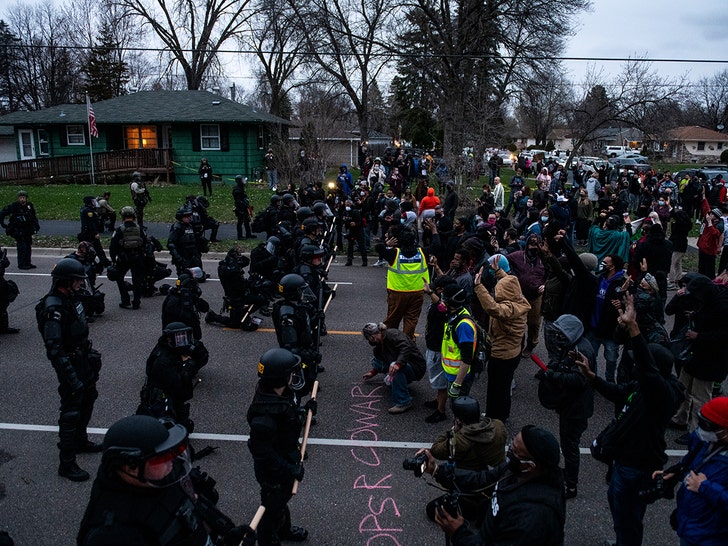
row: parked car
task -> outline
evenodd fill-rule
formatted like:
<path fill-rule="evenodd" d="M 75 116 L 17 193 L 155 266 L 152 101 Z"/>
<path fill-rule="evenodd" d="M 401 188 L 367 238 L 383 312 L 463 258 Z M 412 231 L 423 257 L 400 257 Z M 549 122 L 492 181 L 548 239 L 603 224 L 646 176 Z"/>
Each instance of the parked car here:
<path fill-rule="evenodd" d="M 629 158 L 633 159 L 637 159 L 643 162 L 643 163 L 647 163 L 648 162 L 648 158 L 636 152 L 625 152 L 627 153 L 617 155 L 616 158 L 620 159 L 624 158 L 625 159 Z"/>
<path fill-rule="evenodd" d="M 636 172 L 647 171 L 651 171 L 652 167 L 648 164 L 639 160 L 631 158 L 619 158 L 616 162 L 612 163 L 620 172 L 629 171 Z"/>

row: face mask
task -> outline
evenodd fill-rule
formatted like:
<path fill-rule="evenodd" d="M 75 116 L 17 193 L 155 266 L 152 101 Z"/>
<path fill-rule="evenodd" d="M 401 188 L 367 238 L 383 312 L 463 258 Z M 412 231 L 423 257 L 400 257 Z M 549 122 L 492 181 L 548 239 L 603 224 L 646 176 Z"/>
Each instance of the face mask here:
<path fill-rule="evenodd" d="M 718 441 L 716 432 L 708 431 L 705 430 L 700 427 L 696 429 L 697 434 L 701 441 L 710 443 L 714 443 Z"/>
<path fill-rule="evenodd" d="M 440 302 L 437 304 L 437 308 L 439 312 L 445 313 L 447 310 L 447 308 L 445 304 L 441 302 Z"/>
<path fill-rule="evenodd" d="M 526 251 L 526 255 L 530 258 L 536 257 L 538 254 L 538 249 L 527 248 Z"/>
<path fill-rule="evenodd" d="M 506 455 L 507 464 L 509 469 L 513 474 L 518 475 L 522 475 L 528 472 L 522 469 L 522 463 L 529 463 L 534 466 L 536 465 L 532 461 L 519 459 L 509 448 Z"/>
<path fill-rule="evenodd" d="M 658 200 L 658 204 L 661 206 L 664 206 L 665 205 L 665 201 L 660 200 L 659 202 Z"/>
<path fill-rule="evenodd" d="M 345 207 L 345 209 L 348 213 L 349 212 L 351 211 L 351 207 L 347 207 L 349 206 Z"/>
<path fill-rule="evenodd" d="M 599 267 L 599 271 L 608 271 L 610 266 L 604 263 L 606 262 L 601 262 Z"/>
<path fill-rule="evenodd" d="M 549 221 L 549 217 L 541 216 L 541 220 L 543 223 L 547 223 Z"/>

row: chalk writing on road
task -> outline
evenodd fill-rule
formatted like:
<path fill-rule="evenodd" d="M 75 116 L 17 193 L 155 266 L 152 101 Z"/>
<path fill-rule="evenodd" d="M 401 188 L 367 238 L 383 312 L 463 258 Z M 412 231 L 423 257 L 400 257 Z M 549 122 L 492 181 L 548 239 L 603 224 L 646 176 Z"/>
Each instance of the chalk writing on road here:
<path fill-rule="evenodd" d="M 401 546 L 401 542 L 403 529 L 400 522 L 401 515 L 395 500 L 389 494 L 392 486 L 388 484 L 393 474 L 385 474 L 380 467 L 381 462 L 376 447 L 362 447 L 351 448 L 351 454 L 357 465 L 358 469 L 361 464 L 361 473 L 353 481 L 354 500 L 363 507 L 363 514 L 357 529 L 368 546 L 390 544 Z M 385 386 L 354 385 L 350 391 L 352 400 L 349 408 L 354 417 L 353 426 L 348 430 L 351 440 L 359 440 L 378 441 L 377 428 L 379 427 L 378 420 L 381 412 L 382 396 L 380 392 Z"/>

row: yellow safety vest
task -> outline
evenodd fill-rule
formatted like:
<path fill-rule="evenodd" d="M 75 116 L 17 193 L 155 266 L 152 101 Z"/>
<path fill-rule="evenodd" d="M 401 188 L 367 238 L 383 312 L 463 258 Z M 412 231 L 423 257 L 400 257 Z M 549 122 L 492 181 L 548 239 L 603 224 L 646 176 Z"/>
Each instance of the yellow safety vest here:
<path fill-rule="evenodd" d="M 421 248 L 418 248 L 417 253 L 410 257 L 402 256 L 400 249 L 397 249 L 397 254 L 393 265 L 388 267 L 387 282 L 387 289 L 402 292 L 414 292 L 423 290 L 423 277 L 429 284 L 429 275 L 425 255 Z"/>
<path fill-rule="evenodd" d="M 463 363 L 460 350 L 455 340 L 455 331 L 462 321 L 466 321 L 473 329 L 474 345 L 477 341 L 477 331 L 475 325 L 470 317 L 455 320 L 452 328 L 446 324 L 441 347 L 442 361 L 442 367 L 446 374 L 456 376 L 460 367 Z M 464 307 L 458 314 L 458 316 L 465 315 L 469 315 L 468 310 Z M 469 368 L 467 373 L 471 373 Z"/>

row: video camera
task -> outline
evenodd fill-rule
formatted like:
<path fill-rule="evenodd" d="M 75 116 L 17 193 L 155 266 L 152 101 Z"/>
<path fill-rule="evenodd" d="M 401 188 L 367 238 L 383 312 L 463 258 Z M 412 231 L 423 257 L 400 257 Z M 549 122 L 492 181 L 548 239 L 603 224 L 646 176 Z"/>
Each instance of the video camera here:
<path fill-rule="evenodd" d="M 424 473 L 427 463 L 427 457 L 425 453 L 420 454 L 413 457 L 404 459 L 403 464 L 403 470 L 413 470 L 415 477 L 421 477 Z"/>

